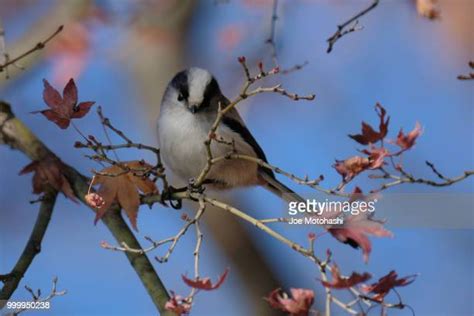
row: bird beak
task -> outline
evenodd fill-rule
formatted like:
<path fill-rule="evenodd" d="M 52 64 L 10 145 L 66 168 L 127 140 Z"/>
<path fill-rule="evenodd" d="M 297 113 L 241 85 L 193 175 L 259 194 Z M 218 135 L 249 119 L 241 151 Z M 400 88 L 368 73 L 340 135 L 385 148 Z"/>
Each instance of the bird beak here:
<path fill-rule="evenodd" d="M 190 112 L 193 114 L 195 114 L 197 111 L 199 107 L 198 105 L 194 104 L 193 105 L 189 105 L 188 107 Z"/>

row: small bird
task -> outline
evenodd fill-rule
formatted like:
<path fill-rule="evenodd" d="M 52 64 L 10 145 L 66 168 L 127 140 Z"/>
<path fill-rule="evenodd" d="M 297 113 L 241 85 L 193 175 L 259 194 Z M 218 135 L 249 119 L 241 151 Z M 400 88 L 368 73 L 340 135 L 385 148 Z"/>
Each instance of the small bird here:
<path fill-rule="evenodd" d="M 158 122 L 158 132 L 161 154 L 166 166 L 174 172 L 178 177 L 187 182 L 191 179 L 198 177 L 207 162 L 207 154 L 204 142 L 207 138 L 218 113 L 219 105 L 223 108 L 231 103 L 222 93 L 218 83 L 211 73 L 203 69 L 193 67 L 177 73 L 168 85 L 163 97 Z M 213 165 L 204 182 L 205 186 L 214 189 L 229 189 L 239 187 L 260 185 L 288 202 L 304 200 L 286 186 L 276 179 L 272 170 L 260 166 L 255 162 L 239 159 L 224 159 Z M 224 116 L 215 133 L 225 140 L 233 142 L 233 148 L 224 143 L 214 141 L 210 144 L 213 157 L 219 157 L 228 154 L 232 149 L 239 154 L 255 157 L 267 162 L 265 154 L 247 127 L 236 109 L 232 108 Z"/>

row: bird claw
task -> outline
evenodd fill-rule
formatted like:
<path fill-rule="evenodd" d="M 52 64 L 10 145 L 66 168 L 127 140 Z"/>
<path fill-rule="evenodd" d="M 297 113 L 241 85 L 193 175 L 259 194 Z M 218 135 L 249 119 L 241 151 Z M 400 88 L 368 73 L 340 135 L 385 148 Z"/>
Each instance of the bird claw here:
<path fill-rule="evenodd" d="M 204 193 L 205 189 L 205 187 L 201 185 L 202 186 L 195 186 L 195 181 L 197 181 L 193 178 L 192 177 L 189 181 L 187 188 L 187 190 L 191 193 L 201 194 Z"/>
<path fill-rule="evenodd" d="M 187 188 L 186 187 L 182 188 L 175 188 L 171 186 L 170 185 L 167 189 L 162 192 L 161 197 L 161 203 L 166 206 L 168 207 L 168 204 L 165 202 L 169 202 L 169 206 L 173 207 L 172 208 L 177 210 L 182 208 L 182 200 L 173 198 L 172 196 L 174 193 L 183 192 L 187 190 Z"/>

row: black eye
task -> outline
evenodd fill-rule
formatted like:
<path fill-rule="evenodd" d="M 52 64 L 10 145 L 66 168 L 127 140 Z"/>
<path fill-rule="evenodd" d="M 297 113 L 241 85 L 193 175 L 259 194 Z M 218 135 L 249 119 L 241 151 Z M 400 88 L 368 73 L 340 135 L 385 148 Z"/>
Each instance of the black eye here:
<path fill-rule="evenodd" d="M 177 100 L 179 101 L 183 101 L 185 99 L 183 94 L 181 93 L 179 93 Z"/>

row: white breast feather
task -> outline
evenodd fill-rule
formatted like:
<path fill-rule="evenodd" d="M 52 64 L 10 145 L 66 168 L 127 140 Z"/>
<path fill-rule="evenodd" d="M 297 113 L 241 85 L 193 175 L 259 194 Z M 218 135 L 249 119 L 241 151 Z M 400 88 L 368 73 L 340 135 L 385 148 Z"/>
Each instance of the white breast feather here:
<path fill-rule="evenodd" d="M 188 182 L 190 178 L 197 177 L 206 164 L 207 158 L 206 150 L 204 144 L 213 121 L 206 122 L 201 120 L 198 125 L 196 121 L 198 117 L 192 114 L 180 105 L 168 107 L 163 108 L 158 124 L 159 141 L 163 158 L 166 166 L 184 181 Z M 257 174 L 257 165 L 251 162 L 240 160 L 225 160 L 213 166 L 207 178 L 225 182 L 227 187 L 253 185 L 258 183 Z M 256 154 L 250 145 L 244 142 L 242 138 L 236 133 L 227 127 L 221 124 L 217 132 L 219 136 L 221 136 L 228 141 L 234 140 L 236 152 L 256 157 Z M 214 157 L 223 156 L 232 150 L 230 146 L 213 142 L 211 148 Z M 166 119 L 162 118 L 166 115 Z"/>

